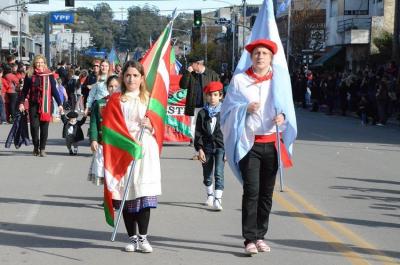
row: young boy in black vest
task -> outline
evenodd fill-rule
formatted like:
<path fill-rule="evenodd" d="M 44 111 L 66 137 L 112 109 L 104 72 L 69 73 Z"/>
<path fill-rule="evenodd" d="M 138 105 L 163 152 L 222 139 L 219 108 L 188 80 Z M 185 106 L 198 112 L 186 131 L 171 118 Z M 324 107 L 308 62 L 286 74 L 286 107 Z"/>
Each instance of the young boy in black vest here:
<path fill-rule="evenodd" d="M 64 123 L 62 137 L 66 139 L 66 145 L 69 151 L 70 156 L 71 155 L 77 155 L 78 149 L 78 142 L 84 140 L 84 137 L 83 132 L 81 126 L 85 123 L 86 119 L 85 115 L 81 120 L 77 121 L 78 115 L 78 113 L 74 111 L 69 111 L 66 116 L 63 112 L 61 118 L 62 122 Z M 72 146 L 74 147 L 74 151 L 72 151 Z"/>
<path fill-rule="evenodd" d="M 222 195 L 224 187 L 224 169 L 225 153 L 222 132 L 220 126 L 220 117 L 221 101 L 223 93 L 223 84 L 218 81 L 212 81 L 203 90 L 206 97 L 206 103 L 202 110 L 199 111 L 196 122 L 195 133 L 194 146 L 198 154 L 199 161 L 202 163 L 203 171 L 203 183 L 206 187 L 207 199 L 205 204 L 213 208 L 218 211 L 222 211 Z M 215 191 L 214 193 L 212 177 L 213 170 L 214 169 L 215 187 Z"/>

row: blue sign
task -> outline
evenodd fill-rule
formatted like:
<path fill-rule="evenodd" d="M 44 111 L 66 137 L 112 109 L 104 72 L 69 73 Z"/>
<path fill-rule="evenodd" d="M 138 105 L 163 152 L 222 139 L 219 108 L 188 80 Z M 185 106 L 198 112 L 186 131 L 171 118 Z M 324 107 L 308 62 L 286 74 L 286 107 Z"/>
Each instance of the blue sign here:
<path fill-rule="evenodd" d="M 74 22 L 74 13 L 72 12 L 51 12 L 50 17 L 50 21 L 51 23 L 66 24 L 73 24 Z"/>

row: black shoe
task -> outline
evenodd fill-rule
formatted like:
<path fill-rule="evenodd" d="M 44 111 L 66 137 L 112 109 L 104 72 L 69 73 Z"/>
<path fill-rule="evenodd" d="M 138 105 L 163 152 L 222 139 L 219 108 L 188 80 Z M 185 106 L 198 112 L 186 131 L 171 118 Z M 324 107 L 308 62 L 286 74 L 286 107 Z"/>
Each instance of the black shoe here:
<path fill-rule="evenodd" d="M 34 156 L 39 156 L 39 152 L 38 148 L 34 148 L 33 153 Z"/>
<path fill-rule="evenodd" d="M 70 154 L 71 156 L 75 154 L 73 152 L 70 148 L 69 152 L 69 156 Z"/>

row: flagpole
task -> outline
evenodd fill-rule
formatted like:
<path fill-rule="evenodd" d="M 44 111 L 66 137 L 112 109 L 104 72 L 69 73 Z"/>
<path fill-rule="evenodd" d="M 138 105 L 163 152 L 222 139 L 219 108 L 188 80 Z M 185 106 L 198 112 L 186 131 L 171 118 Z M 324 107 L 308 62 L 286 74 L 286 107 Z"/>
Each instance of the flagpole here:
<path fill-rule="evenodd" d="M 277 146 L 278 166 L 280 181 L 280 191 L 282 192 L 284 191 L 283 176 L 283 172 L 281 156 L 281 147 L 279 127 L 277 123 L 275 124 L 276 128 L 276 136 Z M 275 113 L 277 117 L 278 113 L 277 115 L 277 110 L 275 107 Z"/>

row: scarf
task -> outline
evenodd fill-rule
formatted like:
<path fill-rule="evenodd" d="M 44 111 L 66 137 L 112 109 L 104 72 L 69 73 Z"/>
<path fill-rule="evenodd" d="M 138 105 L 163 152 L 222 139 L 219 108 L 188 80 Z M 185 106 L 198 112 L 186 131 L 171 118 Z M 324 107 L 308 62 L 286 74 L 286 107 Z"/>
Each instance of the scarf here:
<path fill-rule="evenodd" d="M 269 80 L 272 78 L 272 69 L 270 68 L 266 75 L 262 76 L 259 76 L 255 73 L 254 72 L 252 67 L 249 67 L 245 72 L 246 74 L 256 80 L 253 84 L 261 83 L 261 82 Z"/>
<path fill-rule="evenodd" d="M 204 107 L 204 108 L 207 112 L 210 118 L 213 118 L 214 117 L 220 112 L 222 104 L 221 103 L 217 103 L 219 104 L 215 106 L 210 106 L 209 103 L 206 103 Z"/>
<path fill-rule="evenodd" d="M 50 122 L 51 120 L 51 107 L 52 103 L 51 101 L 52 97 L 50 79 L 50 75 L 53 75 L 50 71 L 46 69 L 42 71 L 35 69 L 34 74 L 38 79 L 39 77 L 39 86 L 35 88 L 39 91 L 38 96 L 39 109 L 40 121 Z"/>

